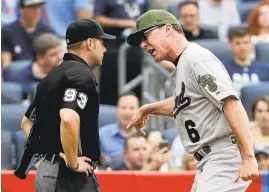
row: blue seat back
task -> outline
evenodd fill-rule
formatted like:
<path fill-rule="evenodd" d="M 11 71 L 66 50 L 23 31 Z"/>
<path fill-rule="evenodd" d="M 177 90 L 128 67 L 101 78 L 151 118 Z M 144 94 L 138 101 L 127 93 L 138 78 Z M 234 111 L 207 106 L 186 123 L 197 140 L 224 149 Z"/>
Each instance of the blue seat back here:
<path fill-rule="evenodd" d="M 116 107 L 111 105 L 100 105 L 99 112 L 99 127 L 100 127 L 110 124 L 115 123 L 117 121 L 116 112 Z"/>
<path fill-rule="evenodd" d="M 251 118 L 253 114 L 251 112 L 252 107 L 253 103 L 257 98 L 267 95 L 269 95 L 269 82 L 262 82 L 264 83 L 254 84 L 247 85 L 241 88 L 241 99 L 242 103 L 246 110 L 249 117 L 250 118 Z"/>
<path fill-rule="evenodd" d="M 21 121 L 28 107 L 27 105 L 23 104 L 3 104 L 2 107 L 1 111 L 1 115 L 2 119 L 1 124 L 2 129 L 7 130 L 13 132 L 15 132 L 21 129 Z"/>
<path fill-rule="evenodd" d="M 13 103 L 21 103 L 22 101 L 23 96 L 23 92 L 21 84 L 14 82 L 9 82 L 4 81 L 1 85 L 2 97 L 2 103 L 5 104 L 5 99 L 8 99 L 8 103 L 12 102 Z M 4 97 L 6 98 L 3 98 Z"/>
<path fill-rule="evenodd" d="M 226 42 L 221 41 L 216 39 L 209 39 L 207 40 L 196 40 L 195 43 L 196 43 L 207 49 L 213 53 L 218 59 L 222 61 L 227 60 L 232 60 L 233 58 L 233 54 L 229 47 L 229 44 Z"/>
<path fill-rule="evenodd" d="M 260 61 L 262 61 L 268 64 L 269 66 L 269 43 L 258 43 L 260 44 L 256 44 L 256 59 Z"/>
<path fill-rule="evenodd" d="M 21 76 L 20 74 L 22 70 L 28 67 L 32 64 L 32 61 L 30 60 L 17 60 L 19 61 L 14 61 L 9 64 L 7 68 L 3 72 L 5 82 L 6 81 L 21 82 Z"/>

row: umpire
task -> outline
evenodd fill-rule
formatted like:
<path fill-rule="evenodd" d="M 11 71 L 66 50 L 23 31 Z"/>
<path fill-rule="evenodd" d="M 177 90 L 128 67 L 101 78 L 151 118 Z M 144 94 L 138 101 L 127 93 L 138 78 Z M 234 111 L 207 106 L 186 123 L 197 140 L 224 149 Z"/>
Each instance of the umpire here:
<path fill-rule="evenodd" d="M 62 62 L 52 70 L 40 83 L 37 88 L 36 96 L 26 113 L 22 121 L 22 128 L 28 137 L 31 127 L 40 129 L 40 147 L 39 152 L 44 155 L 42 159 L 36 175 L 35 186 L 37 192 L 53 192 L 57 191 L 66 192 L 95 192 L 100 191 L 94 172 L 93 172 L 100 157 L 98 126 L 99 102 L 99 96 L 96 88 L 97 84 L 92 69 L 93 68 L 101 65 L 106 48 L 104 46 L 104 40 L 111 39 L 115 39 L 115 37 L 104 33 L 103 29 L 96 21 L 89 19 L 83 19 L 70 24 L 66 32 L 66 40 L 68 53 L 65 54 Z"/>

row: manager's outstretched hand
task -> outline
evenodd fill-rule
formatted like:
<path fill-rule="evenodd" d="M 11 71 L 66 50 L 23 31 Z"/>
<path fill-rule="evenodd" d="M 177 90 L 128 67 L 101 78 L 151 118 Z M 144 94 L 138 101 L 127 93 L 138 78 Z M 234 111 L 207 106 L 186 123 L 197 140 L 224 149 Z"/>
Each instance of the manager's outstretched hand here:
<path fill-rule="evenodd" d="M 133 116 L 130 122 L 127 126 L 126 129 L 129 129 L 134 127 L 141 135 L 145 136 L 146 134 L 142 129 L 148 121 L 149 119 L 149 114 L 143 114 L 142 110 L 141 109 L 141 108 L 136 111 L 136 112 Z"/>

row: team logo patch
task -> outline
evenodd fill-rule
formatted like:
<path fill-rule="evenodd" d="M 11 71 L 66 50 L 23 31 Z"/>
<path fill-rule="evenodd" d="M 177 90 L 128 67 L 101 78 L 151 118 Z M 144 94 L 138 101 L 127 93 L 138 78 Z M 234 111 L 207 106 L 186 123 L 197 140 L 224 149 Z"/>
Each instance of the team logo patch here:
<path fill-rule="evenodd" d="M 232 144 L 236 144 L 236 140 L 235 136 L 231 136 Z"/>
<path fill-rule="evenodd" d="M 211 92 L 216 92 L 218 87 L 217 86 L 216 82 L 215 84 L 216 78 L 214 77 L 210 74 L 207 74 L 202 76 L 199 75 L 198 80 L 198 84 L 203 87 L 204 87 L 208 86 L 208 90 Z"/>

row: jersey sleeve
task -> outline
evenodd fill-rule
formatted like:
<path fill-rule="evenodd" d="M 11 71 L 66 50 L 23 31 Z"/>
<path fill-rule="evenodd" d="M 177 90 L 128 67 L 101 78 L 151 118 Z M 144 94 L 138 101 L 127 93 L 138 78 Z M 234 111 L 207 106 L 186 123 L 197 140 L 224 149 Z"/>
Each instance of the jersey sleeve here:
<path fill-rule="evenodd" d="M 239 99 L 232 85 L 232 82 L 225 68 L 220 61 L 214 60 L 206 60 L 208 61 L 197 62 L 192 68 L 193 72 L 192 70 L 194 76 L 197 83 L 195 84 L 203 95 L 209 99 L 213 104 L 221 110 L 223 109 L 223 101 L 226 97 L 233 96 L 237 99 Z"/>
<path fill-rule="evenodd" d="M 80 115 L 85 108 L 88 102 L 88 99 L 93 89 L 95 89 L 94 85 L 94 81 L 92 77 L 88 74 L 82 70 L 71 70 L 66 73 L 66 80 L 64 86 L 64 92 L 63 92 L 61 108 L 67 108 L 71 109 L 75 111 Z"/>

